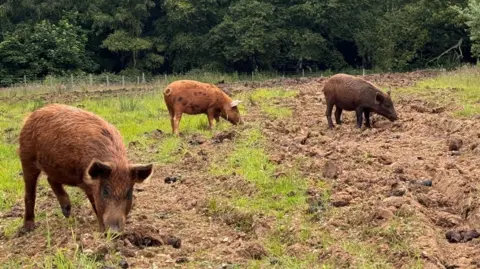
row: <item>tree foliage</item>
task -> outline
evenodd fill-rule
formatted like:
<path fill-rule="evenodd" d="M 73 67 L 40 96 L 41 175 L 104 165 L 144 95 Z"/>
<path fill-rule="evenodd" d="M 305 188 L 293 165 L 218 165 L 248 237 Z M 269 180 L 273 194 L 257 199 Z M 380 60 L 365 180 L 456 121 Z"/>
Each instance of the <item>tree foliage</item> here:
<path fill-rule="evenodd" d="M 0 76 L 13 77 L 25 74 L 31 76 L 59 75 L 73 71 L 118 72 L 128 69 L 141 70 L 154 73 L 171 72 L 185 72 L 195 69 L 249 72 L 256 70 L 298 71 L 302 69 L 321 70 L 329 69 L 336 70 L 361 67 L 388 70 L 404 70 L 424 67 L 462 39 L 461 48 L 463 59 L 456 56 L 455 60 L 471 61 L 470 50 L 477 58 L 480 54 L 480 4 L 478 0 L 314 0 L 88 0 L 78 1 L 56 0 L 2 0 L 0 4 Z M 435 64 L 451 64 L 448 57 L 441 57 Z"/>

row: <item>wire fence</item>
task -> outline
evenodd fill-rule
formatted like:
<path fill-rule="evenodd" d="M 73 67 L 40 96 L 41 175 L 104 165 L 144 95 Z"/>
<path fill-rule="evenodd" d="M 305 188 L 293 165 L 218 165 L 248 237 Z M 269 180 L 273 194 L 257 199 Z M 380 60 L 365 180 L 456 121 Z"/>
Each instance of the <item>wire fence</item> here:
<path fill-rule="evenodd" d="M 48 76 L 42 79 L 38 79 L 34 77 L 25 76 L 18 78 L 0 79 L 0 84 L 5 86 L 0 88 L 0 97 L 6 98 L 32 94 L 53 93 L 61 93 L 73 91 L 80 91 L 87 92 L 111 89 L 132 88 L 162 88 L 174 81 L 184 79 L 188 79 L 200 81 L 208 83 L 217 83 L 222 81 L 228 83 L 254 81 L 263 81 L 271 79 L 287 78 L 316 77 L 330 76 L 334 73 L 330 71 L 316 72 L 306 69 L 300 71 L 280 72 L 276 71 L 272 72 L 253 72 L 249 74 L 243 73 L 192 72 L 185 74 L 172 74 L 152 75 L 145 73 L 137 75 L 121 75 L 108 73 L 102 74 L 98 74 L 72 75 L 64 77 L 60 77 Z M 365 75 L 375 73 L 371 70 L 353 69 L 342 73 L 347 73 L 355 75 Z"/>

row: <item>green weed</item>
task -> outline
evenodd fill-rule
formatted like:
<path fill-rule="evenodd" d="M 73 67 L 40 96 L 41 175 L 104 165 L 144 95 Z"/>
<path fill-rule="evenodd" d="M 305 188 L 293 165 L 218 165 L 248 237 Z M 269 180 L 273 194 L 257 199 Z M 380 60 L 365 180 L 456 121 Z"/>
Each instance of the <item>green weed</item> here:
<path fill-rule="evenodd" d="M 134 97 L 120 97 L 119 100 L 120 111 L 123 112 L 130 112 L 139 109 L 139 104 L 138 100 Z"/>
<path fill-rule="evenodd" d="M 251 103 L 260 105 L 261 110 L 268 116 L 273 119 L 283 118 L 287 118 L 292 116 L 292 110 L 283 106 L 288 100 L 294 97 L 298 94 L 298 91 L 292 90 L 286 90 L 282 88 L 261 88 L 254 91 L 248 98 Z M 279 100 L 276 104 L 272 103 L 273 100 Z"/>
<path fill-rule="evenodd" d="M 454 104 L 461 107 L 461 109 L 455 111 L 454 114 L 461 117 L 470 117 L 480 114 L 480 67 L 465 67 L 453 72 L 449 72 L 433 78 L 421 81 L 415 86 L 398 90 L 401 92 L 416 95 L 418 95 L 427 100 L 435 102 L 444 105 L 453 103 Z"/>

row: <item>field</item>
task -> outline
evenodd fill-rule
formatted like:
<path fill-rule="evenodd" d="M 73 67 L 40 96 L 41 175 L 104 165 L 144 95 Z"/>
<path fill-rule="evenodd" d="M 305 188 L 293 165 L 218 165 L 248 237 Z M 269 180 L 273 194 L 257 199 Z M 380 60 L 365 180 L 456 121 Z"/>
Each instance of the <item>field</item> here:
<path fill-rule="evenodd" d="M 365 75 L 365 78 L 385 89 L 390 88 L 400 120 L 392 123 L 375 114 L 372 129 L 355 129 L 354 112 L 344 112 L 344 124 L 328 131 L 325 115 L 325 102 L 321 89 L 326 78 L 290 78 L 228 83 L 221 87 L 243 102 L 240 109 L 247 124 L 235 127 L 224 121 L 209 132 L 206 115 L 184 116 L 180 125 L 181 137 L 172 136 L 161 87 L 72 92 L 9 95 L 0 98 L 0 265 L 4 268 L 342 268 L 480 268 L 480 239 L 451 243 L 444 236 L 449 231 L 480 229 L 480 68 L 468 67 L 453 71 L 420 71 L 408 73 Z M 33 110 L 51 102 L 59 102 L 81 107 L 101 115 L 121 131 L 131 159 L 136 163 L 154 162 L 154 177 L 134 189 L 134 208 L 129 217 L 126 235 L 120 239 L 102 237 L 97 231 L 97 223 L 90 206 L 81 190 L 68 188 L 73 204 L 71 219 L 64 218 L 56 199 L 43 176 L 38 190 L 36 210 L 38 228 L 27 235 L 17 234 L 23 215 L 23 183 L 19 161 L 16 154 L 18 134 L 24 117 Z M 173 247 L 168 238 L 180 238 L 181 246 Z M 432 185 L 420 183 L 431 179 Z"/>

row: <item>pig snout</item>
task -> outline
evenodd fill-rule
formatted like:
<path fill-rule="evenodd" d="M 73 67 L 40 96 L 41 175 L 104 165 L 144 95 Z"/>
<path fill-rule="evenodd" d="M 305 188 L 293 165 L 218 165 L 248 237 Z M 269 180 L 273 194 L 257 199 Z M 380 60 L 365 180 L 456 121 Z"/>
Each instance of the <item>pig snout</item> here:
<path fill-rule="evenodd" d="M 125 221 L 124 222 L 123 218 L 118 218 L 116 219 L 104 220 L 106 230 L 108 230 L 111 232 L 117 233 L 121 233 L 124 229 L 124 225 Z"/>
<path fill-rule="evenodd" d="M 126 217 L 120 213 L 108 212 L 105 213 L 103 217 L 103 221 L 105 226 L 105 230 L 109 230 L 111 232 L 117 233 L 121 233 L 124 229 L 125 224 L 126 220 Z"/>
<path fill-rule="evenodd" d="M 397 120 L 398 120 L 398 116 L 396 112 L 397 111 L 392 111 L 387 118 L 391 121 L 393 122 Z"/>

